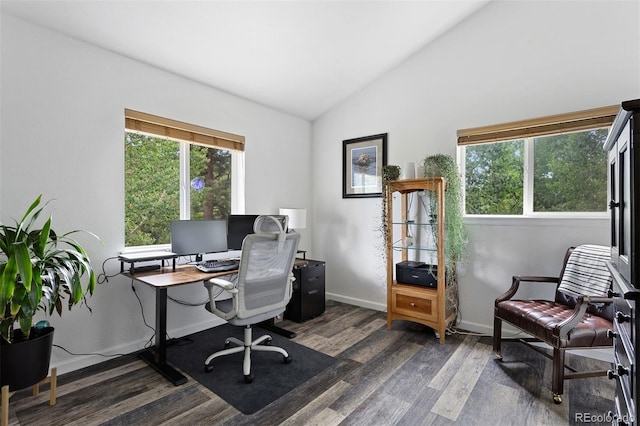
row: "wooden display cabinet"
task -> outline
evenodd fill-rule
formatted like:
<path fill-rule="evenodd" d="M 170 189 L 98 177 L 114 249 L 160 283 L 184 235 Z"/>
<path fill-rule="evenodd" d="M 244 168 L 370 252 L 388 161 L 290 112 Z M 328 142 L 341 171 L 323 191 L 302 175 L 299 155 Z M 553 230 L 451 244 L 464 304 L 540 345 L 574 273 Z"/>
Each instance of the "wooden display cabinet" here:
<path fill-rule="evenodd" d="M 387 276 L 387 328 L 391 328 L 392 320 L 407 320 L 422 324 L 432 328 L 437 332 L 441 344 L 445 343 L 445 331 L 448 324 L 456 318 L 455 306 L 448 307 L 447 293 L 456 294 L 447 291 L 444 246 L 445 231 L 444 222 L 445 215 L 444 204 L 444 193 L 446 182 L 442 177 L 389 181 L 385 185 L 386 208 L 385 212 Z M 437 287 L 433 288 L 412 284 L 397 283 L 395 276 L 396 260 L 405 261 L 409 260 L 409 252 L 415 258 L 425 256 L 432 259 L 430 264 L 437 264 Z M 417 215 L 418 220 L 408 220 L 408 212 L 410 208 L 408 197 L 423 197 L 423 202 L 427 192 L 428 197 L 435 197 L 435 211 L 423 211 L 420 217 L 419 208 Z M 400 214 L 394 217 L 394 196 L 397 192 L 400 196 Z M 426 229 L 431 238 L 419 238 L 413 239 L 419 229 Z M 412 206 L 423 205 L 427 210 L 426 203 L 416 203 Z"/>

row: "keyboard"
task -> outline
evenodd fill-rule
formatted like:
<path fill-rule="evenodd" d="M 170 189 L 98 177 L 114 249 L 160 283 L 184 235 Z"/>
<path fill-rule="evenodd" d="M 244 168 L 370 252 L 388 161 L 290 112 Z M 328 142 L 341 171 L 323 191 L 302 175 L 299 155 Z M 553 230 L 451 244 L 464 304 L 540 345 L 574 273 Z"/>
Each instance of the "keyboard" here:
<path fill-rule="evenodd" d="M 196 268 L 201 271 L 206 273 L 219 272 L 234 270 L 238 269 L 239 265 L 239 259 L 226 259 L 224 260 L 208 260 L 199 262 L 196 264 Z"/>

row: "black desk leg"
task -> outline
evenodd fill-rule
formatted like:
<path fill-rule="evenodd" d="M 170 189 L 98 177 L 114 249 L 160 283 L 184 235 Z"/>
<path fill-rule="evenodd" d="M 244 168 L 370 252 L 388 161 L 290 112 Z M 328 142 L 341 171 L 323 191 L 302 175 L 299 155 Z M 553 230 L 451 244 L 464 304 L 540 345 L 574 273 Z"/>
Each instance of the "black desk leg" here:
<path fill-rule="evenodd" d="M 296 333 L 282 328 L 275 325 L 275 319 L 271 319 L 258 324 L 258 325 L 264 329 L 291 339 L 296 337 Z"/>
<path fill-rule="evenodd" d="M 156 288 L 156 316 L 155 320 L 156 326 L 156 340 L 155 351 L 150 349 L 141 352 L 138 356 L 142 359 L 176 386 L 187 382 L 186 377 L 172 366 L 166 362 L 166 331 L 167 309 L 167 288 Z"/>

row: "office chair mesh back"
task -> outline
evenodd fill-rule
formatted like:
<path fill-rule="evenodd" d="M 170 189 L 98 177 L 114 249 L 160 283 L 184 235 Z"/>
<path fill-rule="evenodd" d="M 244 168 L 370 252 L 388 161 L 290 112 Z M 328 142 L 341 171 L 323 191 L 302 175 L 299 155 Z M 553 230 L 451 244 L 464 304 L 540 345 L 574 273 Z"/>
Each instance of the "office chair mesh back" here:
<path fill-rule="evenodd" d="M 239 292 L 238 318 L 245 318 L 280 309 L 284 310 L 291 296 L 291 282 L 290 278 L 300 237 L 297 232 L 285 234 L 284 241 L 279 242 L 280 233 L 266 234 L 251 234 L 246 237 L 243 243 L 239 272 L 237 288 Z"/>

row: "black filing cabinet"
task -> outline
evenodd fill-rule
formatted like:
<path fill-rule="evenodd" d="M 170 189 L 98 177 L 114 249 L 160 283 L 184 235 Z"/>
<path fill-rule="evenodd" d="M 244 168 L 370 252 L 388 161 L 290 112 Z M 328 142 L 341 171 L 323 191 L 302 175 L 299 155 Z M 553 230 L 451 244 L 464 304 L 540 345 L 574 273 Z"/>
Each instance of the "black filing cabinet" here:
<path fill-rule="evenodd" d="M 314 260 L 297 260 L 293 270 L 295 278 L 292 297 L 284 313 L 284 318 L 297 322 L 301 322 L 321 315 L 325 310 L 325 262 Z"/>

